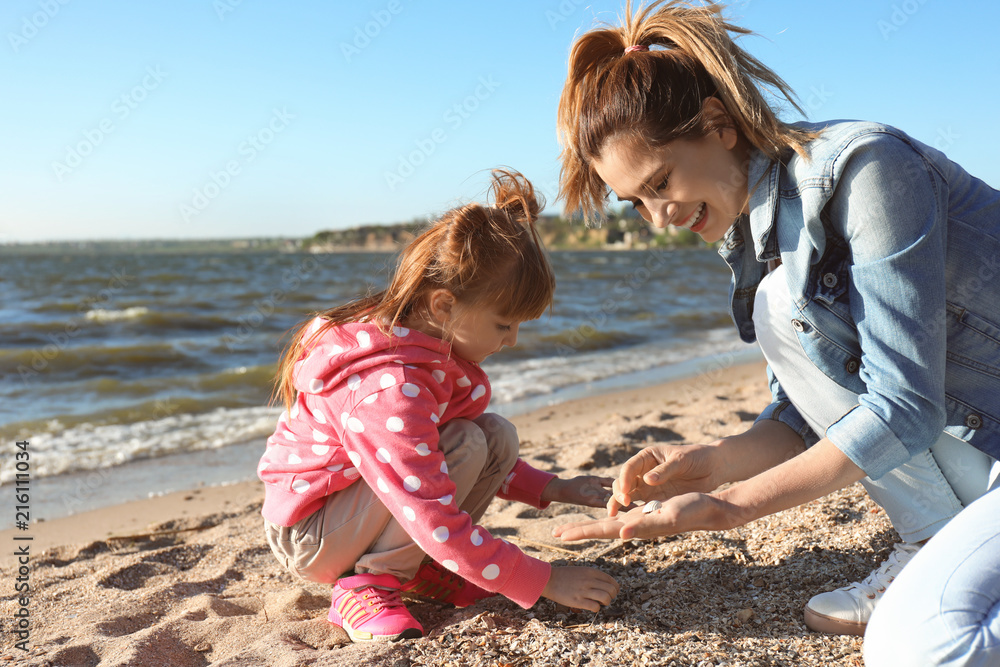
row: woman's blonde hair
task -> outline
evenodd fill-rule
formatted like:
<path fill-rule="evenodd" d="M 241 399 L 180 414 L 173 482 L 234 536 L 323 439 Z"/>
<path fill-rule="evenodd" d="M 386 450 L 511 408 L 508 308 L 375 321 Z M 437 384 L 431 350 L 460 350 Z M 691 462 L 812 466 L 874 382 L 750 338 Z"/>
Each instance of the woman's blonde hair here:
<path fill-rule="evenodd" d="M 282 355 L 276 378 L 275 393 L 289 409 L 294 399 L 293 367 L 312 341 L 329 328 L 364 318 L 386 333 L 424 305 L 427 297 L 434 289 L 445 288 L 459 301 L 468 304 L 490 305 L 503 317 L 522 321 L 535 319 L 552 305 L 555 279 L 535 224 L 543 204 L 529 181 L 516 171 L 493 169 L 487 205 L 471 203 L 450 210 L 412 241 L 400 254 L 392 280 L 385 290 L 314 315 L 300 324 Z M 305 341 L 308 326 L 318 316 L 326 321 Z"/>
<path fill-rule="evenodd" d="M 773 161 L 789 148 L 804 155 L 804 145 L 817 135 L 782 123 L 761 92 L 760 86 L 772 88 L 804 116 L 790 88 L 781 78 L 737 45 L 729 34 L 744 35 L 753 33 L 723 20 L 721 4 L 692 5 L 678 0 L 656 1 L 634 13 L 628 0 L 622 25 L 597 28 L 579 37 L 572 46 L 568 75 L 558 107 L 558 135 L 563 148 L 561 155 L 560 195 L 565 201 L 567 215 L 581 210 L 586 217 L 603 211 L 607 188 L 592 166 L 610 140 L 631 142 L 626 147 L 661 147 L 678 138 L 700 138 L 734 121 L 738 132 Z M 730 120 L 707 117 L 701 112 L 705 99 L 713 96 L 722 101 Z M 630 46 L 646 47 L 627 51 Z"/>

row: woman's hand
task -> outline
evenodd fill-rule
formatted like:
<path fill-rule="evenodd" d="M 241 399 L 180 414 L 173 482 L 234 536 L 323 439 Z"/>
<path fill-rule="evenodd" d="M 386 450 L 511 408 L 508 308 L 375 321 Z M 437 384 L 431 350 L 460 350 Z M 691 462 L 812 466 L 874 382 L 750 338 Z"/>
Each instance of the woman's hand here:
<path fill-rule="evenodd" d="M 720 477 L 717 454 L 719 450 L 718 443 L 703 445 L 658 445 L 647 447 L 631 458 L 623 465 L 613 486 L 613 495 L 607 505 L 609 517 L 615 517 L 620 509 L 628 508 L 634 501 L 665 500 L 683 494 L 694 492 L 704 493 L 714 491 L 724 480 Z"/>
<path fill-rule="evenodd" d="M 549 580 L 542 592 L 543 596 L 565 606 L 577 609 L 585 609 L 595 613 L 612 602 L 619 590 L 619 585 L 611 576 L 596 568 L 583 566 L 553 566 Z"/>
<path fill-rule="evenodd" d="M 542 502 L 557 502 L 594 507 L 605 507 L 611 497 L 611 488 L 614 478 L 585 475 L 567 479 L 554 478 L 546 486 L 542 493 L 541 498 Z"/>
<path fill-rule="evenodd" d="M 553 533 L 564 541 L 573 541 L 587 539 L 645 539 L 699 530 L 726 530 L 743 524 L 754 518 L 745 510 L 711 494 L 688 493 L 665 500 L 658 510 L 646 513 L 642 506 L 613 517 L 572 523 L 557 527 Z"/>
<path fill-rule="evenodd" d="M 565 541 L 596 538 L 611 539 L 618 537 L 625 539 L 671 535 L 694 530 L 724 530 L 739 526 L 759 518 L 808 502 L 863 479 L 866 473 L 828 439 L 824 438 L 807 450 L 745 481 L 712 494 L 687 493 L 665 500 L 659 509 L 647 514 L 643 508 L 636 508 L 622 515 L 604 519 L 571 523 L 557 528 L 553 533 Z"/>

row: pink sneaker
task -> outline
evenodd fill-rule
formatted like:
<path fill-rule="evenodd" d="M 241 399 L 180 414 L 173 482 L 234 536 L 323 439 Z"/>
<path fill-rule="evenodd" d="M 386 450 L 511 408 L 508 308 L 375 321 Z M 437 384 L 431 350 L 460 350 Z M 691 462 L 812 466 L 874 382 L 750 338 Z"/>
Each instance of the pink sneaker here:
<path fill-rule="evenodd" d="M 401 591 L 418 597 L 444 603 L 448 603 L 460 608 L 466 607 L 480 600 L 495 596 L 496 593 L 488 591 L 443 568 L 435 562 L 430 561 L 422 564 L 413 579 L 403 585 Z"/>
<path fill-rule="evenodd" d="M 423 636 L 423 628 L 412 616 L 400 598 L 400 582 L 396 577 L 386 574 L 378 575 L 361 574 L 339 579 L 333 590 L 331 608 L 328 617 L 330 622 L 343 628 L 354 642 L 374 641 L 398 641 L 402 639 L 417 638 Z"/>

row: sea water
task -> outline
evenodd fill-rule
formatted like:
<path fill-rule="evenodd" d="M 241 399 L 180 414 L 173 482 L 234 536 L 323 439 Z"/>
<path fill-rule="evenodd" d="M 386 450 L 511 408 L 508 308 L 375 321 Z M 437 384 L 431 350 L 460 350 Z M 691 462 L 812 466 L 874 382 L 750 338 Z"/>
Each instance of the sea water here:
<path fill-rule="evenodd" d="M 272 252 L 157 254 L 77 254 L 54 251 L 49 254 L 5 256 L 0 263 L 0 446 L 13 447 L 16 440 L 30 441 L 33 477 L 49 478 L 51 517 L 136 496 L 254 477 L 255 461 L 281 410 L 270 403 L 273 375 L 288 332 L 306 316 L 386 286 L 396 257 L 388 253 L 317 254 Z M 558 285 L 552 312 L 521 326 L 518 345 L 483 362 L 493 387 L 492 409 L 508 416 L 578 396 L 654 383 L 692 372 L 718 358 L 730 363 L 760 358 L 755 347 L 741 344 L 728 314 L 729 269 L 711 248 L 675 250 L 555 252 L 551 255 Z M 0 484 L 14 479 L 14 456 L 0 456 Z"/>

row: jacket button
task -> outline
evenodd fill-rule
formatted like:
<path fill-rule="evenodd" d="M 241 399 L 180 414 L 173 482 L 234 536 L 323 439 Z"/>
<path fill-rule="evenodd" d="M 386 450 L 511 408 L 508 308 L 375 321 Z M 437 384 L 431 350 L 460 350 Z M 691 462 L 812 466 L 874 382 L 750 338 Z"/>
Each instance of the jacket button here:
<path fill-rule="evenodd" d="M 790 323 L 795 331 L 802 333 L 805 329 L 805 324 L 801 320 L 797 319 L 792 319 Z"/>
<path fill-rule="evenodd" d="M 976 429 L 980 428 L 983 424 L 982 419 L 979 415 L 974 413 L 970 413 L 965 420 L 965 424 L 968 428 L 972 429 Z"/>
<path fill-rule="evenodd" d="M 836 286 L 838 281 L 837 276 L 833 273 L 826 273 L 822 278 L 823 285 L 828 288 L 832 288 Z"/>
<path fill-rule="evenodd" d="M 859 368 L 859 360 L 852 358 L 845 364 L 845 369 L 848 373 L 852 374 L 857 372 Z"/>

